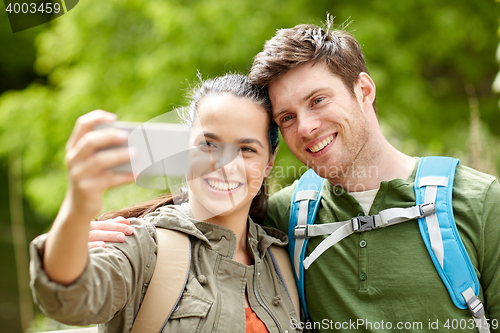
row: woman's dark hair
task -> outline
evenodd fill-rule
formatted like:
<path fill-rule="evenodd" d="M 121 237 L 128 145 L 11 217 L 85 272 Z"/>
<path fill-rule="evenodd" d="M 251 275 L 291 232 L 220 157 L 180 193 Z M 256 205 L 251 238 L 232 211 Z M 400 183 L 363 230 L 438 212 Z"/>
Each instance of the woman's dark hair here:
<path fill-rule="evenodd" d="M 266 90 L 250 83 L 246 76 L 235 74 L 226 74 L 226 75 L 203 81 L 200 77 L 200 83 L 192 89 L 189 95 L 190 103 L 188 107 L 179 109 L 178 112 L 188 127 L 192 126 L 200 101 L 207 97 L 228 93 L 239 98 L 244 98 L 256 103 L 264 108 L 268 114 L 268 127 L 270 150 L 271 155 L 275 152 L 279 142 L 278 128 L 272 117 L 272 110 L 270 101 Z M 104 220 L 120 216 L 125 218 L 138 217 L 142 217 L 151 212 L 163 206 L 167 205 L 183 203 L 188 201 L 188 195 L 186 190 L 185 193 L 177 195 L 166 194 L 156 199 L 116 211 L 105 213 L 98 220 Z M 267 214 L 267 184 L 265 178 L 259 192 L 252 202 L 249 214 L 256 223 L 262 223 Z"/>

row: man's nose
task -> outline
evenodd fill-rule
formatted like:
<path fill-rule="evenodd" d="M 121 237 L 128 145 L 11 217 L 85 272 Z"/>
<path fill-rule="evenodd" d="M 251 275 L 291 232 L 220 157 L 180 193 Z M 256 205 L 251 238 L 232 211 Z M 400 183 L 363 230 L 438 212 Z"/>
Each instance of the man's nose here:
<path fill-rule="evenodd" d="M 309 111 L 302 111 L 304 112 L 300 112 L 297 116 L 298 127 L 297 128 L 297 134 L 301 137 L 307 137 L 309 136 L 316 130 L 320 127 L 321 123 L 317 117 L 313 112 Z"/>

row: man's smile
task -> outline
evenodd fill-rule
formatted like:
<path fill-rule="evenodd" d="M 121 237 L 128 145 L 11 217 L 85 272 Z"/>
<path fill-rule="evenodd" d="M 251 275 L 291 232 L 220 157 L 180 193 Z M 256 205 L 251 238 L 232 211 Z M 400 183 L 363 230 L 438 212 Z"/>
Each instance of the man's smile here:
<path fill-rule="evenodd" d="M 306 150 L 307 150 L 311 153 L 316 154 L 322 152 L 326 149 L 325 148 L 329 147 L 332 142 L 334 141 L 337 136 L 338 133 L 335 133 L 322 138 L 320 138 L 315 140 L 309 144 L 307 146 Z"/>

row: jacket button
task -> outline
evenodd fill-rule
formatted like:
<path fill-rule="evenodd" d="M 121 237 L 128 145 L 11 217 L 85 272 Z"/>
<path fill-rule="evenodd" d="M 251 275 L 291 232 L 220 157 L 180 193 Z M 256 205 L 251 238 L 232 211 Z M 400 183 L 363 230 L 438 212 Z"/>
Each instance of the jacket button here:
<path fill-rule="evenodd" d="M 367 242 L 365 240 L 361 240 L 359 244 L 361 246 L 359 247 L 365 248 L 367 246 Z"/>
<path fill-rule="evenodd" d="M 359 277 L 361 281 L 366 281 L 367 279 L 367 275 L 365 273 L 361 273 Z"/>

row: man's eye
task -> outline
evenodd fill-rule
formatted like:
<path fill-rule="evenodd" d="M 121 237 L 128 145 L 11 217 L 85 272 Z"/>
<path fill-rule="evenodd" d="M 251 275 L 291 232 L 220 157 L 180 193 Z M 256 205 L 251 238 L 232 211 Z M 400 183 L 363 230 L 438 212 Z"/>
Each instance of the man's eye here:
<path fill-rule="evenodd" d="M 292 119 L 294 117 L 290 115 L 288 115 L 282 118 L 282 122 L 285 122 Z"/>
<path fill-rule="evenodd" d="M 314 106 L 315 105 L 319 103 L 325 99 L 322 97 L 319 98 L 316 98 L 313 102 Z"/>

